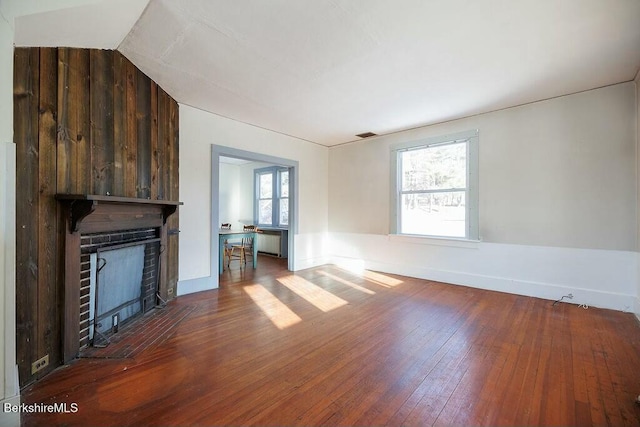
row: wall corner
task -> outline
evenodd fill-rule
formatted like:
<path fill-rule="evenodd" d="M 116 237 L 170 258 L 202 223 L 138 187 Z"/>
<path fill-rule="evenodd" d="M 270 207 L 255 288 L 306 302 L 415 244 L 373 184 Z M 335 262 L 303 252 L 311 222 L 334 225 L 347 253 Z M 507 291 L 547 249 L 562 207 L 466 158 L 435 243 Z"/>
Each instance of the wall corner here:
<path fill-rule="evenodd" d="M 0 301 L 0 335 L 3 346 L 3 352 L 0 356 L 3 388 L 0 392 L 0 401 L 3 405 L 3 409 L 0 413 L 0 425 L 14 425 L 15 419 L 19 423 L 19 414 L 4 411 L 4 404 L 9 403 L 13 404 L 20 401 L 20 393 L 16 360 L 16 330 L 15 319 L 16 315 L 15 302 L 15 145 L 11 142 L 0 142 L 0 159 L 1 163 L 0 172 L 0 282 L 2 283 Z"/>

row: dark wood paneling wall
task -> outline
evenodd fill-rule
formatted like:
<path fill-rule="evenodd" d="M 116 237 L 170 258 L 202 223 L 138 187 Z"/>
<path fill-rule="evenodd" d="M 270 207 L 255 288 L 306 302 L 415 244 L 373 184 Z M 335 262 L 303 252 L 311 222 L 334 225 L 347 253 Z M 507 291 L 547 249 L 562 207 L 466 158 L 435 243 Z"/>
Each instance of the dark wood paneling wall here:
<path fill-rule="evenodd" d="M 30 383 L 62 363 L 62 297 L 64 226 L 60 208 L 54 197 L 56 193 L 108 195 L 178 201 L 178 104 L 154 82 L 117 51 L 65 48 L 16 48 L 14 67 L 14 137 L 17 148 L 17 353 L 21 386 Z M 168 220 L 167 263 L 162 268 L 170 296 L 174 296 L 178 277 L 178 212 Z M 49 366 L 35 375 L 31 373 L 31 363 L 49 354 Z"/>

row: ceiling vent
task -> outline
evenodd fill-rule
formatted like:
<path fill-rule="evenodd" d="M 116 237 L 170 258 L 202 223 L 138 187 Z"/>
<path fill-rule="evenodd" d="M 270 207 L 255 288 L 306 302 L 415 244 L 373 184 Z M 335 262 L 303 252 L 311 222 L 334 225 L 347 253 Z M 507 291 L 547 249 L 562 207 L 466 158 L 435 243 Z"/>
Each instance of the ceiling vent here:
<path fill-rule="evenodd" d="M 366 132 L 364 133 L 358 134 L 355 136 L 362 138 L 368 138 L 373 136 L 377 136 L 377 134 L 370 132 Z"/>

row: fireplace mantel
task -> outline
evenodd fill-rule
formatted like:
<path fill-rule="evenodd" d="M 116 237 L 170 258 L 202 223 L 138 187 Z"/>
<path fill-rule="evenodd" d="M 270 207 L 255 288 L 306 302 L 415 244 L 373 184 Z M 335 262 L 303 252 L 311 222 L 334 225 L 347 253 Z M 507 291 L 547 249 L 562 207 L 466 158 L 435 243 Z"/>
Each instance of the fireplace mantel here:
<path fill-rule="evenodd" d="M 114 225 L 120 228 L 135 228 L 140 225 L 159 226 L 155 220 L 159 218 L 153 212 L 161 214 L 162 226 L 166 223 L 167 217 L 174 213 L 183 202 L 111 196 L 80 194 L 56 194 L 56 199 L 63 203 L 67 203 L 69 207 L 68 218 L 70 222 L 69 227 L 72 232 L 81 231 L 82 227 L 87 231 L 104 231 L 97 222 L 111 230 Z M 117 210 L 107 208 L 100 218 L 83 227 L 82 225 L 85 218 L 97 211 L 99 206 L 119 206 L 124 208 Z"/>
<path fill-rule="evenodd" d="M 80 303 L 80 280 L 81 236 L 99 233 L 156 228 L 161 247 L 166 247 L 167 234 L 177 234 L 179 230 L 167 230 L 167 218 L 176 211 L 181 202 L 112 196 L 84 194 L 56 194 L 56 198 L 62 207 L 61 214 L 65 223 L 63 284 L 64 288 L 63 351 L 63 359 L 66 364 L 78 355 L 79 345 Z M 166 273 L 166 251 L 160 251 L 160 266 L 158 291 L 161 298 L 167 300 L 170 294 L 167 284 Z"/>

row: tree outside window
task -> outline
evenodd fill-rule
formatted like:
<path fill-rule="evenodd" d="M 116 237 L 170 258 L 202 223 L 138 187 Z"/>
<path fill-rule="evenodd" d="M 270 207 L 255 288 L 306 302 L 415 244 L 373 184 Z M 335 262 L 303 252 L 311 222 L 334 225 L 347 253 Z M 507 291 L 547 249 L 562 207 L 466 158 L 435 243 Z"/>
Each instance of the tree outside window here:
<path fill-rule="evenodd" d="M 255 208 L 255 221 L 258 226 L 279 227 L 287 227 L 289 223 L 289 172 L 287 168 L 277 167 L 269 167 L 255 170 L 256 191 Z"/>
<path fill-rule="evenodd" d="M 391 225 L 400 234 L 471 239 L 477 239 L 478 234 L 477 217 L 477 168 L 478 158 L 477 143 L 478 139 L 477 131 L 462 137 L 442 138 L 403 144 L 394 149 L 395 163 L 394 175 L 396 192 L 394 196 L 396 200 L 396 223 Z"/>

